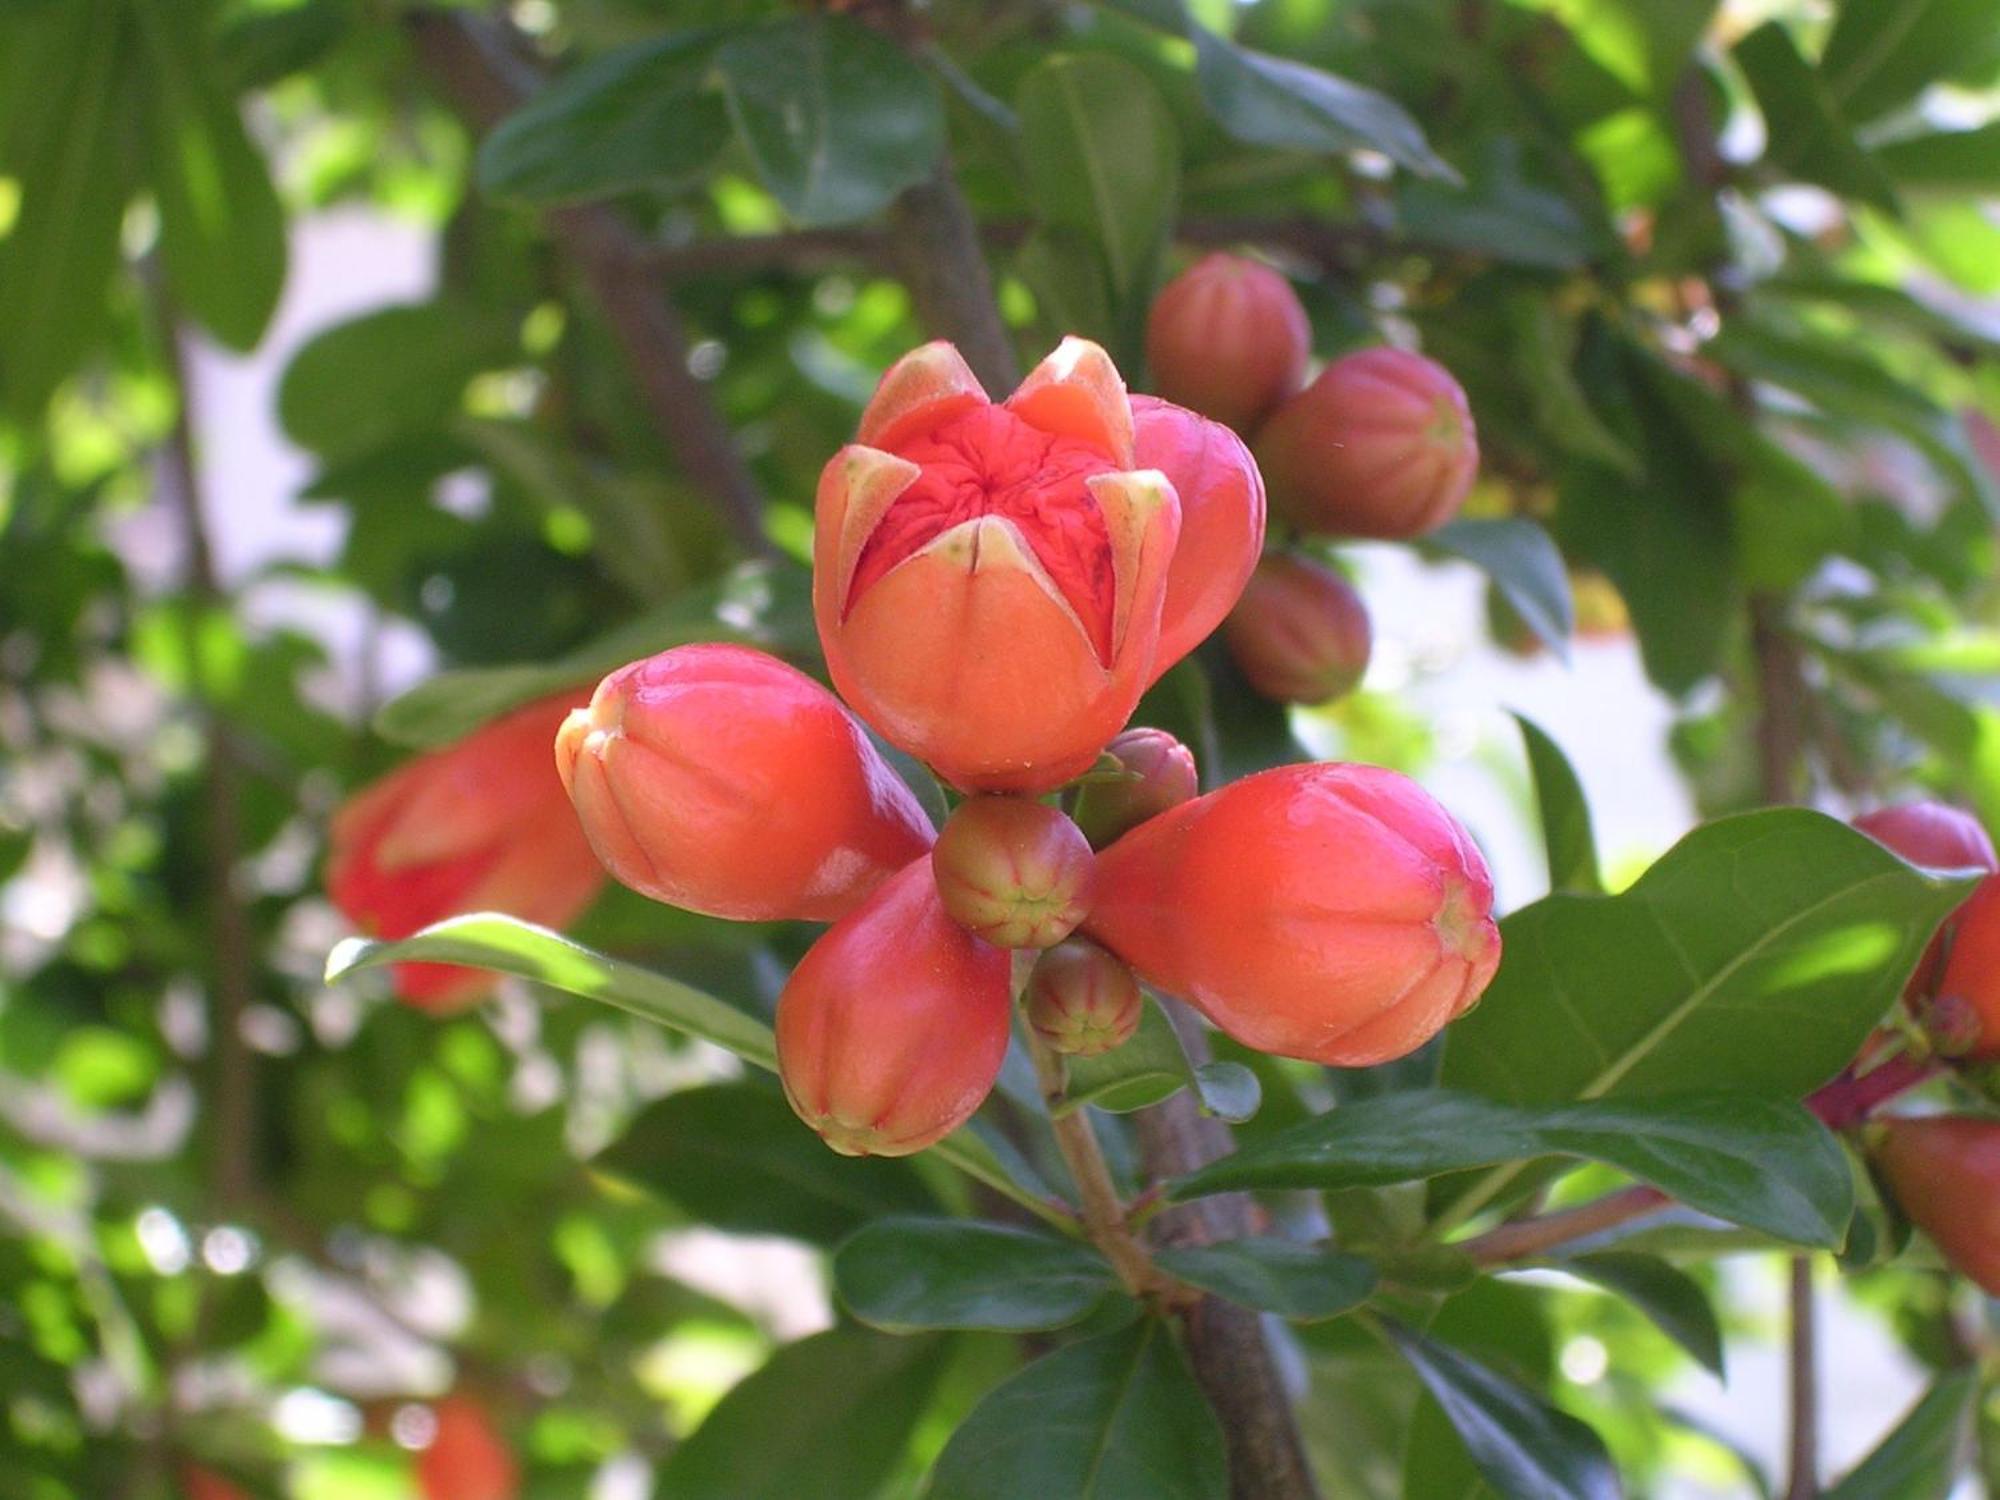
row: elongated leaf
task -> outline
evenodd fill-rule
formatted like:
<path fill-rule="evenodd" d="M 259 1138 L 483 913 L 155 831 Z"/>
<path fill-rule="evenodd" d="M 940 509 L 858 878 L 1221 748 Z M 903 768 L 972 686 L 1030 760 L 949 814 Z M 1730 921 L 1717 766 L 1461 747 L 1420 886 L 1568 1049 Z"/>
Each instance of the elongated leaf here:
<path fill-rule="evenodd" d="M 1946 1500 L 1970 1458 L 1981 1383 L 1977 1370 L 1963 1369 L 1942 1376 L 1876 1448 L 1853 1471 L 1826 1492 L 1826 1500 Z"/>
<path fill-rule="evenodd" d="M 861 1227 L 837 1250 L 832 1267 L 835 1287 L 843 1303 L 862 1321 L 890 1332 L 936 1329 L 1044 1330 L 1062 1327 L 1084 1317 L 1118 1285 L 1107 1262 L 1085 1244 L 1002 1225 L 929 1218 L 889 1218 Z"/>
<path fill-rule="evenodd" d="M 1428 1340 L 1394 1323 L 1384 1323 L 1388 1337 L 1415 1370 L 1465 1444 L 1481 1474 L 1506 1500 L 1618 1500 L 1623 1491 L 1602 1441 L 1587 1425 L 1549 1406 L 1519 1386 L 1444 1344 Z"/>
<path fill-rule="evenodd" d="M 1869 202 L 1892 212 L 1896 206 L 1892 184 L 1879 165 L 1857 144 L 1835 101 L 1782 24 L 1771 20 L 1739 41 L 1734 52 L 1765 116 L 1768 139 L 1765 157 L 1775 170 Z"/>
<path fill-rule="evenodd" d="M 1990 67 L 2000 56 L 2000 32 L 1988 0 L 1861 0 L 1842 5 L 1819 65 L 1829 93 L 1854 121 L 1871 120 L 1909 101 L 1928 84 Z"/>
<path fill-rule="evenodd" d="M 1152 83 L 1139 69 L 1113 56 L 1095 53 L 1051 57 L 1027 75 L 1018 91 L 1022 161 L 1037 210 L 1049 225 L 1089 235 L 1102 251 L 1116 297 L 1129 300 L 1148 291 L 1174 209 L 1179 183 L 1179 152 L 1172 118 Z"/>
<path fill-rule="evenodd" d="M 1968 890 L 1967 882 L 1921 875 L 1864 836 L 1823 814 L 1778 808 L 1717 820 L 1690 833 L 1621 896 L 1554 895 L 1517 911 L 1504 921 L 1502 968 L 1480 1007 L 1450 1030 L 1442 1078 L 1444 1086 L 1523 1104 L 1606 1097 L 1629 1098 L 1696 1089 L 1739 1089 L 1767 1096 L 1801 1096 L 1839 1072 L 1892 1003 L 1930 936 Z"/>
<path fill-rule="evenodd" d="M 1599 894 L 1603 890 L 1589 809 L 1575 772 L 1557 744 L 1532 721 L 1517 713 L 1513 715 L 1522 733 L 1533 781 L 1552 890 Z"/>
<path fill-rule="evenodd" d="M 1718 1377 L 1724 1376 L 1724 1352 L 1721 1330 L 1708 1295 L 1695 1280 L 1666 1261 L 1655 1256 L 1626 1252 L 1606 1252 L 1581 1256 L 1558 1263 L 1558 1268 L 1618 1294 L 1643 1313 L 1667 1336 Z"/>
<path fill-rule="evenodd" d="M 686 1500 L 871 1500 L 900 1465 L 908 1444 L 947 1365 L 951 1346 L 949 1340 L 896 1338 L 863 1329 L 843 1328 L 821 1333 L 780 1349 L 765 1365 L 736 1386 L 668 1460 L 660 1476 L 660 1494 Z"/>
<path fill-rule="evenodd" d="M 907 1162 L 878 1158 L 845 1158 L 831 1152 L 798 1122 L 779 1092 L 765 1083 L 740 1081 L 683 1090 L 648 1105 L 613 1144 L 593 1158 L 593 1166 L 671 1200 L 693 1219 L 731 1232 L 783 1235 L 828 1245 L 880 1215 L 934 1209 L 936 1201 Z"/>
<path fill-rule="evenodd" d="M 678 32 L 611 51 L 551 83 L 491 133 L 479 150 L 478 173 L 480 188 L 495 196 L 539 203 L 572 201 L 647 187 L 673 192 L 699 182 L 729 137 L 724 100 L 710 85 L 709 68 L 723 34 L 704 29 Z"/>
<path fill-rule="evenodd" d="M 1975 129 L 1927 134 L 1895 140 L 1876 149 L 1876 160 L 1899 186 L 1930 190 L 1989 194 L 2000 188 L 2000 121 Z"/>
<path fill-rule="evenodd" d="M 1543 526 L 1531 519 L 1513 518 L 1464 518 L 1453 521 L 1424 537 L 1424 548 L 1470 562 L 1486 573 L 1534 634 L 1560 656 L 1566 658 L 1574 623 L 1574 602 L 1568 574 L 1559 551 Z"/>
<path fill-rule="evenodd" d="M 1378 1281 L 1374 1265 L 1364 1258 L 1290 1240 L 1266 1237 L 1236 1240 L 1208 1246 L 1169 1248 L 1156 1252 L 1156 1263 L 1178 1279 L 1240 1304 L 1302 1322 L 1325 1320 L 1354 1309 L 1372 1293 Z"/>
<path fill-rule="evenodd" d="M 1211 1500 L 1224 1500 L 1229 1491 L 1221 1431 L 1166 1326 L 1148 1317 L 1119 1332 L 1083 1340 L 1042 1358 L 992 1392 L 951 1437 L 933 1473 L 926 1500 Z"/>
<path fill-rule="evenodd" d="M 1467 1169 L 1553 1156 L 1587 1157 L 1631 1173 L 1696 1208 L 1800 1244 L 1839 1245 L 1853 1209 L 1852 1179 L 1843 1154 L 1826 1129 L 1797 1103 L 1737 1094 L 1688 1094 L 1622 1102 L 1588 1102 L 1532 1108 L 1503 1105 L 1470 1095 L 1425 1090 L 1345 1105 L 1264 1139 L 1177 1181 L 1172 1192 L 1177 1199 L 1244 1188 L 1333 1188 L 1390 1184 Z"/>
<path fill-rule="evenodd" d="M 931 174 L 943 143 L 944 111 L 933 82 L 902 48 L 873 30 L 845 17 L 799 17 L 736 35 L 724 43 L 714 58 L 733 120 L 765 184 L 795 220 L 808 224 L 840 223 L 866 217 L 884 208 L 898 192 Z"/>
<path fill-rule="evenodd" d="M 218 341 L 239 351 L 254 348 L 267 327 L 283 287 L 287 260 L 286 221 L 264 158 L 247 136 L 235 99 L 225 91 L 220 68 L 209 52 L 205 11 L 182 0 L 161 0 L 134 7 L 151 117 L 146 135 L 152 180 L 160 215 L 160 245 L 178 300 Z"/>
<path fill-rule="evenodd" d="M 1095 1056 L 1069 1059 L 1065 1094 L 1052 1111 L 1058 1119 L 1087 1104 L 1115 1113 L 1132 1112 L 1160 1102 L 1185 1087 L 1194 1087 L 1205 1111 L 1235 1124 L 1254 1116 L 1260 1101 L 1260 1087 L 1254 1075 L 1235 1063 L 1209 1063 L 1196 1070 L 1189 1061 L 1171 1023 L 1154 1000 L 1145 1001 L 1139 1026 L 1133 1037 L 1115 1050 Z"/>

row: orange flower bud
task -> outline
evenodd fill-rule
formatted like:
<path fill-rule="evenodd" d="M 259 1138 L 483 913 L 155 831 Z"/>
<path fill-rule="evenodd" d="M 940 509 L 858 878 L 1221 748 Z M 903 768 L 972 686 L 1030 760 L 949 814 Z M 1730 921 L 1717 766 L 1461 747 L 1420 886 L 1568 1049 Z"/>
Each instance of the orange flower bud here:
<path fill-rule="evenodd" d="M 1131 399 L 1137 464 L 1160 471 L 1174 488 L 1181 507 L 1181 530 L 1168 575 L 1157 650 L 1151 676 L 1154 681 L 1190 652 L 1223 621 L 1256 567 L 1264 542 L 1266 516 L 1265 487 L 1249 450 L 1230 428 L 1156 397 L 1136 396 Z"/>
<path fill-rule="evenodd" d="M 1027 1020 L 1053 1051 L 1066 1055 L 1095 1056 L 1124 1044 L 1137 1031 L 1143 1003 L 1137 980 L 1125 963 L 1094 943 L 1073 937 L 1042 953 L 1031 974 L 1025 997 Z"/>
<path fill-rule="evenodd" d="M 1928 1234 L 1950 1265 L 1994 1296 L 2000 1296 L 2000 1121 L 1969 1116 L 1887 1119 L 1876 1157 L 1891 1190 L 1909 1219 Z"/>
<path fill-rule="evenodd" d="M 1992 876 L 1981 882 L 1951 920 L 1948 952 L 1937 988 L 1937 1004 L 1956 1025 L 1961 1035 L 1973 1037 L 1969 1045 L 1963 1045 L 1959 1055 L 1976 1062 L 2000 1060 L 2000 876 Z"/>
<path fill-rule="evenodd" d="M 1083 929 L 1158 988 L 1188 1000 L 1233 1038 L 1258 1050 L 1344 1067 L 1372 1064 L 1406 1055 L 1475 1003 L 1498 966 L 1500 938 L 1491 914 L 1492 888 L 1484 860 L 1464 829 L 1418 785 L 1395 772 L 1357 764 L 1285 766 L 1246 778 L 1145 823 L 1099 854 L 1097 898 Z"/>
<path fill-rule="evenodd" d="M 1852 825 L 1907 861 L 1934 869 L 2000 869 L 2000 859 L 1986 830 L 1968 813 L 1943 803 L 1921 800 L 1873 810 L 1852 819 Z M 1946 942 L 1956 923 L 1956 915 L 1942 924 L 1917 966 L 1906 989 L 1906 998 L 1926 1010 L 1941 973 Z M 1936 1019 L 1944 1032 L 1962 1031 L 1968 1021 L 1977 1033 L 1978 1021 L 1961 1002 L 1943 1007 Z M 1960 1048 L 1970 1043 L 1962 1034 L 1955 1043 Z"/>
<path fill-rule="evenodd" d="M 424 1500 L 515 1500 L 520 1491 L 519 1465 L 482 1405 L 470 1397 L 455 1394 L 438 1403 L 433 1410 L 437 1426 L 432 1442 L 419 1454 L 415 1465 L 419 1491 Z"/>
<path fill-rule="evenodd" d="M 865 902 L 825 932 L 796 966 L 779 999 L 775 1028 L 781 1076 L 792 1107 L 835 1151 L 848 1155 L 906 1155 L 932 1145 L 975 1113 L 993 1085 L 1008 1047 L 1011 1013 L 1009 955 L 977 940 L 951 920 L 940 901 L 929 858 L 919 858 L 876 890 Z"/>
<path fill-rule="evenodd" d="M 992 404 L 951 345 L 928 344 L 892 366 L 863 416 L 858 441 L 837 453 L 821 474 L 816 513 L 814 609 L 831 676 L 845 699 L 884 736 L 965 790 L 1043 791 L 1081 773 L 1124 724 L 1151 676 L 1168 570 L 1179 529 L 1179 501 L 1163 475 L 1135 468 L 1131 406 L 1115 367 L 1096 344 L 1067 338 L 1001 406 Z"/>
<path fill-rule="evenodd" d="M 1141 823 L 1197 796 L 1200 787 L 1193 754 L 1174 737 L 1158 729 L 1138 728 L 1125 731 L 1108 744 L 1105 753 L 1115 761 L 1117 775 L 1085 784 L 1078 795 L 1074 817 L 1094 848 L 1100 849 Z"/>
<path fill-rule="evenodd" d="M 965 801 L 951 814 L 931 854 L 940 899 L 951 918 L 977 938 L 1000 948 L 1048 948 L 1065 939 L 1086 916 L 1093 881 L 1094 855 L 1081 830 L 1057 808 L 1030 800 L 983 795 Z"/>
<path fill-rule="evenodd" d="M 1246 433 L 1303 382 L 1311 348 L 1311 328 L 1304 308 L 1288 281 L 1273 268 L 1243 257 L 1218 252 L 1209 254 L 1166 285 L 1154 300 L 1148 319 L 1145 350 L 1153 383 L 1162 396 Z"/>
<path fill-rule="evenodd" d="M 1313 705 L 1346 695 L 1360 684 L 1372 650 L 1372 626 L 1365 606 L 1355 589 L 1337 572 L 1314 561 L 1283 553 L 1264 558 L 1224 628 L 1224 639 L 1240 671 L 1258 693 L 1277 702 Z"/>
<path fill-rule="evenodd" d="M 834 920 L 929 846 L 934 832 L 919 803 L 832 694 L 805 674 L 762 652 L 728 643 L 682 646 L 619 669 L 601 682 L 587 707 L 569 715 L 555 741 L 556 766 L 597 855 L 621 881 L 653 899 L 710 915 L 740 920 Z"/>
<path fill-rule="evenodd" d="M 1479 467 L 1476 433 L 1464 392 L 1448 371 L 1431 360 L 1396 349 L 1374 348 L 1335 360 L 1305 389 L 1285 402 L 1258 433 L 1255 449 L 1273 508 L 1306 532 L 1402 540 L 1434 530 L 1458 513 Z"/>
<path fill-rule="evenodd" d="M 553 696 L 509 713 L 446 748 L 421 755 L 353 796 L 331 820 L 327 885 L 330 899 L 360 930 L 381 938 L 398 939 L 452 915 L 490 909 L 556 928 L 579 916 L 605 880 L 549 759 L 549 744 L 568 709 L 582 698 L 580 693 Z M 441 1012 L 464 1008 L 483 998 L 497 981 L 484 971 L 439 964 L 404 964 L 395 967 L 396 992 L 415 1006 Z"/>

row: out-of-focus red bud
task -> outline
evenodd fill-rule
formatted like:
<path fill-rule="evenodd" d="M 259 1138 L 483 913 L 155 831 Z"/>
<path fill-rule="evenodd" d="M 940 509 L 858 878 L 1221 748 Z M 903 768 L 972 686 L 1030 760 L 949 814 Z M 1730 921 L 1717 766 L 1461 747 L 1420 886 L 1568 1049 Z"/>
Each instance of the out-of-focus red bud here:
<path fill-rule="evenodd" d="M 520 1489 L 520 1467 L 483 1405 L 469 1396 L 451 1395 L 432 1409 L 437 1428 L 432 1441 L 418 1456 L 415 1468 L 422 1500 L 516 1500 Z"/>
<path fill-rule="evenodd" d="M 1173 488 L 1159 472 L 1136 467 L 1131 406 L 1115 366 L 1096 344 L 1067 338 L 1002 405 L 993 405 L 951 345 L 928 344 L 892 366 L 863 416 L 857 442 L 839 451 L 821 473 L 816 512 L 814 610 L 833 681 L 847 701 L 883 735 L 965 790 L 1040 792 L 1082 773 L 1127 719 L 1150 678 L 1181 510 Z"/>
<path fill-rule="evenodd" d="M 1150 677 L 1155 681 L 1205 639 L 1223 621 L 1256 567 L 1265 537 L 1266 507 L 1264 484 L 1247 446 L 1229 427 L 1156 397 L 1132 396 L 1136 463 L 1163 473 L 1175 490 L 1181 509 L 1181 529 L 1167 580 L 1157 651 Z"/>
<path fill-rule="evenodd" d="M 1068 1055 L 1095 1056 L 1129 1041 L 1139 1025 L 1143 1002 L 1136 978 L 1122 961 L 1092 941 L 1073 937 L 1042 953 L 1031 974 L 1025 997 L 1027 1020 L 1053 1051 Z"/>
<path fill-rule="evenodd" d="M 1093 847 L 1101 849 L 1132 828 L 1197 796 L 1200 787 L 1194 755 L 1179 741 L 1162 730 L 1144 727 L 1124 731 L 1108 745 L 1105 752 L 1116 764 L 1116 775 L 1084 784 L 1078 796 L 1074 817 Z"/>
<path fill-rule="evenodd" d="M 1224 626 L 1224 639 L 1240 671 L 1258 693 L 1277 702 L 1314 705 L 1347 695 L 1363 680 L 1372 648 L 1372 625 L 1360 596 L 1341 574 L 1316 562 L 1287 554 L 1274 554 L 1264 559 Z"/>
<path fill-rule="evenodd" d="M 1967 1025 L 1963 1010 L 1956 1015 L 1961 1033 L 1976 1030 L 1976 1040 L 1960 1054 L 1972 1062 L 2000 1061 L 2000 876 L 1988 876 L 1951 919 L 1948 952 L 1936 993 L 1940 1005 L 1969 1008 L 1973 1022 Z"/>
<path fill-rule="evenodd" d="M 1968 813 L 1944 803 L 1922 800 L 1878 808 L 1853 818 L 1852 825 L 1907 861 L 1934 869 L 2000 869 L 2000 859 L 1986 830 Z M 1946 943 L 1957 919 L 1948 918 L 1926 949 L 1906 988 L 1906 997 L 1915 1005 L 1931 996 L 1941 975 Z M 1966 1024 L 1966 1008 L 1962 1003 L 1942 1008 L 1936 1019 L 1943 1025 L 1939 1040 L 1950 1040 Z"/>
<path fill-rule="evenodd" d="M 775 1027 L 781 1076 L 793 1108 L 835 1151 L 848 1155 L 906 1155 L 935 1143 L 967 1120 L 988 1094 L 1004 1060 L 1010 1033 L 1010 957 L 976 939 L 951 920 L 939 899 L 929 857 L 916 860 L 820 937 L 795 968 L 780 997 Z"/>
<path fill-rule="evenodd" d="M 1161 289 L 1149 312 L 1145 350 L 1152 381 L 1161 396 L 1246 433 L 1302 384 L 1311 350 L 1311 329 L 1305 309 L 1285 276 L 1260 262 L 1217 251 L 1204 257 Z"/>
<path fill-rule="evenodd" d="M 1092 890 L 1095 857 L 1082 831 L 1059 809 L 1022 798 L 979 795 L 964 802 L 950 815 L 931 854 L 940 899 L 951 918 L 973 935 L 998 948 L 1048 948 L 1066 938 L 1085 918 Z"/>
<path fill-rule="evenodd" d="M 710 915 L 740 920 L 834 920 L 930 846 L 934 830 L 913 794 L 877 752 L 857 722 L 825 688 L 792 667 L 759 651 L 726 643 L 682 646 L 620 669 L 602 681 L 587 707 L 569 715 L 555 741 L 556 766 L 598 857 L 621 881 L 653 899 Z"/>
<path fill-rule="evenodd" d="M 1985 412 L 1972 407 L 1962 409 L 1961 416 L 1976 455 L 1996 481 L 2000 483 L 2000 428 Z"/>
<path fill-rule="evenodd" d="M 1973 1117 L 1925 1117 L 1887 1119 L 1876 1158 L 1898 1203 L 1912 1221 L 1932 1238 L 1947 1261 L 1993 1296 L 2000 1296 L 2000 1121 Z"/>
<path fill-rule="evenodd" d="M 566 712 L 584 697 L 581 691 L 540 700 L 483 726 L 451 746 L 419 756 L 355 795 L 333 816 L 326 882 L 330 899 L 356 926 L 372 936 L 395 940 L 456 914 L 490 909 L 556 928 L 580 915 L 602 886 L 604 874 L 582 833 L 549 757 L 549 745 Z M 492 974 L 451 965 L 405 964 L 395 966 L 395 987 L 405 1001 L 441 1013 L 477 1003 L 497 982 Z"/>
<path fill-rule="evenodd" d="M 1097 898 L 1083 930 L 1131 965 L 1148 983 L 1192 1002 L 1229 1035 L 1258 1050 L 1340 1066 L 1369 1065 L 1406 1055 L 1475 1003 L 1498 967 L 1500 943 L 1486 864 L 1466 831 L 1418 785 L 1395 772 L 1362 765 L 1318 764 L 1268 770 L 1187 803 L 1137 828 L 1099 854 Z"/>
<path fill-rule="evenodd" d="M 1274 510 L 1307 532 L 1400 540 L 1421 536 L 1455 516 L 1473 484 L 1479 457 L 1474 424 L 1463 389 L 1445 368 L 1419 355 L 1378 347 L 1342 357 L 1278 409 L 1256 436 L 1255 451 Z"/>
<path fill-rule="evenodd" d="M 184 1500 L 247 1500 L 244 1491 L 232 1482 L 211 1470 L 197 1464 L 188 1464 L 181 1467 L 180 1484 Z"/>

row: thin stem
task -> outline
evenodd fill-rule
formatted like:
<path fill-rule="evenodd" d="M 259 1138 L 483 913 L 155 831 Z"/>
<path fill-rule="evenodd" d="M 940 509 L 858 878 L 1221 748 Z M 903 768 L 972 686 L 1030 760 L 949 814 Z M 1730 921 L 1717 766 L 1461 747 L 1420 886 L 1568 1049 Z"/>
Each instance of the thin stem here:
<path fill-rule="evenodd" d="M 1807 1105 L 1830 1129 L 1843 1130 L 1863 1121 L 1880 1105 L 1935 1077 L 1944 1066 L 1938 1058 L 1902 1052 L 1861 1073 L 1851 1069 L 1807 1098 Z"/>
<path fill-rule="evenodd" d="M 1505 1223 L 1455 1246 L 1478 1264 L 1489 1265 L 1536 1257 L 1663 1208 L 1672 1200 L 1657 1188 L 1640 1185 L 1614 1192 L 1573 1208 Z"/>
<path fill-rule="evenodd" d="M 1791 1314 L 1789 1404 L 1790 1413 L 1789 1478 L 1784 1500 L 1818 1500 L 1820 1490 L 1818 1473 L 1819 1401 L 1817 1374 L 1817 1323 L 1811 1256 L 1794 1256 L 1790 1263 L 1789 1300 Z"/>

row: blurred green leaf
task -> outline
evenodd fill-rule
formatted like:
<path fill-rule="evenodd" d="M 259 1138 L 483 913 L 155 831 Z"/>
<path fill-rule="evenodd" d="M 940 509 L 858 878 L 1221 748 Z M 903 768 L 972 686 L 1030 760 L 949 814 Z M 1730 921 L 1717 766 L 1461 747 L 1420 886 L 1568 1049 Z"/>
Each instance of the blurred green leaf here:
<path fill-rule="evenodd" d="M 929 1329 L 1032 1331 L 1060 1328 L 1081 1320 L 1118 1286 L 1109 1265 L 1089 1245 L 1004 1225 L 928 1218 L 886 1218 L 862 1226 L 837 1249 L 832 1266 L 835 1288 L 843 1304 L 861 1321 L 894 1334 Z"/>
<path fill-rule="evenodd" d="M 1601 1252 L 1556 1262 L 1556 1268 L 1605 1288 L 1628 1301 L 1705 1368 L 1720 1378 L 1725 1376 L 1722 1332 L 1712 1304 L 1699 1282 L 1657 1256 L 1625 1252 Z"/>
<path fill-rule="evenodd" d="M 1179 1279 L 1233 1302 L 1293 1320 L 1311 1322 L 1338 1316 L 1361 1304 L 1373 1291 L 1378 1280 L 1374 1264 L 1362 1257 L 1290 1240 L 1266 1237 L 1227 1241 L 1207 1246 L 1167 1247 L 1154 1253 L 1157 1265 Z"/>
<path fill-rule="evenodd" d="M 1576 774 L 1559 746 L 1532 721 L 1517 713 L 1513 715 L 1521 731 L 1535 790 L 1537 808 L 1552 890 L 1591 894 L 1603 891 L 1589 808 Z"/>
<path fill-rule="evenodd" d="M 1754 91 L 1765 118 L 1767 138 L 1765 161 L 1778 173 L 1816 184 L 1894 212 L 1896 203 L 1893 187 L 1883 169 L 1858 145 L 1840 113 L 1836 97 L 1800 53 L 1789 31 L 1778 21 L 1768 21 L 1737 43 L 1734 56 Z"/>
<path fill-rule="evenodd" d="M 1469 561 L 1486 573 L 1524 623 L 1558 655 L 1566 658 L 1574 625 L 1574 602 L 1568 572 L 1560 552 L 1542 524 L 1526 518 L 1457 518 L 1422 538 L 1422 548 Z"/>
<path fill-rule="evenodd" d="M 1929 84 L 1990 68 L 2000 57 L 2000 31 L 1988 0 L 1850 0 L 1840 6 L 1819 67 L 1828 93 L 1853 120 L 1869 121 L 1907 102 Z"/>
<path fill-rule="evenodd" d="M 1943 1374 L 1874 1450 L 1859 1465 L 1826 1492 L 1827 1500 L 1943 1500 L 1952 1493 L 1972 1454 L 1974 1426 L 1982 1390 L 1978 1371 L 1968 1368 Z"/>
<path fill-rule="evenodd" d="M 1989 194 L 2000 189 L 2000 121 L 1976 128 L 1899 137 L 1876 148 L 1874 154 L 1879 165 L 1899 186 L 1934 191 Z"/>

